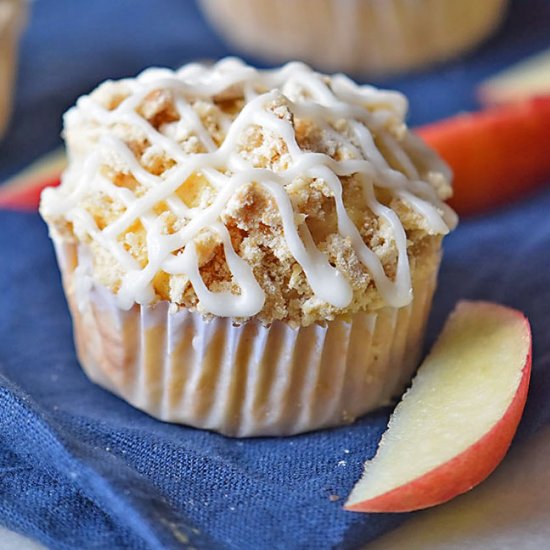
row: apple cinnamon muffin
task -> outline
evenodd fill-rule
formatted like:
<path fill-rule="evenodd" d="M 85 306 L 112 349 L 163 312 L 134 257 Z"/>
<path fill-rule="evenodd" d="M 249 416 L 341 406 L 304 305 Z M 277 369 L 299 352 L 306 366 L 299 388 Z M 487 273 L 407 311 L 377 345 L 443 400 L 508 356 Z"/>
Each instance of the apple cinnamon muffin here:
<path fill-rule="evenodd" d="M 267 0 L 199 0 L 204 12 L 213 25 L 228 42 L 242 51 L 276 63 L 300 58 L 322 70 L 337 71 L 366 75 L 384 75 L 420 68 L 455 57 L 472 49 L 489 36 L 498 28 L 506 12 L 507 0 Z"/>
<path fill-rule="evenodd" d="M 12 107 L 13 97 L 13 89 L 15 81 L 18 52 L 19 39 L 27 17 L 28 2 L 24 0 L 0 0 L 0 138 L 2 137 L 8 123 Z"/>
<path fill-rule="evenodd" d="M 417 365 L 439 265 L 442 237 L 456 224 L 456 216 L 444 201 L 452 194 L 448 168 L 404 124 L 407 104 L 403 95 L 356 84 L 343 75 L 326 76 L 296 62 L 275 70 L 261 71 L 230 57 L 212 66 L 189 64 L 178 70 L 149 69 L 136 78 L 104 83 L 64 116 L 69 163 L 60 187 L 43 192 L 41 208 L 56 248 L 71 311 L 80 362 L 92 380 L 124 397 L 129 402 L 159 418 L 239 436 L 286 435 L 341 424 L 385 403 L 402 390 Z"/>

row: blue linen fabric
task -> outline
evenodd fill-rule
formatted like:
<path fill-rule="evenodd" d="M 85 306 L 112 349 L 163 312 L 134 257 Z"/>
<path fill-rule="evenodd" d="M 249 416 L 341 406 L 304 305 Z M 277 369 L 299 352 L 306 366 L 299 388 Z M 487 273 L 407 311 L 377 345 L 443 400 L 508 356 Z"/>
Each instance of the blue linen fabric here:
<path fill-rule="evenodd" d="M 55 549 L 179 549 L 353 549 L 396 527 L 407 515 L 371 515 L 343 512 L 342 502 L 361 473 L 363 461 L 373 455 L 390 411 L 380 409 L 349 426 L 290 438 L 239 440 L 154 420 L 89 382 L 78 366 L 72 341 L 71 324 L 46 227 L 37 215 L 0 211 L 0 523 L 28 535 Z M 105 78 L 131 75 L 151 64 L 175 66 L 192 59 L 215 58 L 231 53 L 206 25 L 193 2 L 177 0 L 93 0 L 37 0 L 23 45 L 15 113 L 7 139 L 0 146 L 0 179 L 7 177 L 32 159 L 59 144 L 60 115 L 80 95 Z M 427 341 L 431 341 L 456 301 L 462 298 L 494 300 L 524 310 L 531 320 L 535 344 L 531 390 L 517 442 L 550 420 L 550 193 L 544 190 L 501 210 L 463 221 L 458 230 L 449 237 Z M 497 69 L 549 45 L 550 3 L 546 0 L 520 0 L 514 3 L 502 32 L 474 54 L 428 72 L 383 82 L 406 92 L 411 100 L 411 122 L 417 124 L 475 107 L 474 85 Z"/>

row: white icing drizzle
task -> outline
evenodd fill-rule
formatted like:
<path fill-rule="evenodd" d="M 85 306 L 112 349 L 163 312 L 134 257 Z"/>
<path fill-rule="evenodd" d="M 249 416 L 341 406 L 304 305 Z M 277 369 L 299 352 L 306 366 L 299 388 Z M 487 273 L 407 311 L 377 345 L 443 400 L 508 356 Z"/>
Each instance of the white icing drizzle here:
<path fill-rule="evenodd" d="M 148 69 L 136 78 L 123 81 L 131 94 L 110 112 L 90 97 L 83 96 L 66 119 L 93 121 L 105 129 L 123 123 L 140 131 L 151 145 L 171 158 L 176 164 L 160 176 L 153 175 L 141 166 L 128 146 L 113 132 L 103 132 L 96 151 L 85 157 L 72 160 L 61 187 L 44 191 L 42 210 L 45 215 L 62 215 L 69 221 L 78 220 L 89 236 L 113 255 L 124 271 L 118 297 L 120 307 L 130 308 L 133 303 L 148 303 L 155 299 L 151 283 L 158 271 L 187 277 L 193 286 L 202 310 L 218 316 L 242 318 L 253 316 L 262 310 L 265 296 L 250 267 L 234 250 L 228 230 L 221 221 L 222 212 L 239 188 L 251 182 L 263 186 L 273 198 L 279 211 L 288 248 L 302 269 L 316 297 L 338 308 L 345 308 L 352 300 L 352 286 L 317 247 L 305 223 L 297 225 L 295 212 L 285 187 L 299 176 L 323 179 L 335 199 L 339 234 L 349 239 L 358 257 L 370 272 L 380 294 L 388 305 L 399 308 L 410 302 L 412 295 L 405 231 L 396 213 L 376 200 L 375 187 L 383 187 L 412 206 L 426 221 L 432 234 L 446 234 L 456 223 L 456 216 L 438 197 L 432 185 L 422 179 L 411 157 L 421 158 L 424 166 L 446 178 L 450 177 L 444 165 L 415 138 L 408 136 L 400 142 L 385 128 L 389 119 L 401 124 L 408 108 L 404 97 L 399 94 L 358 85 L 343 75 L 324 76 L 299 63 L 290 63 L 277 70 L 259 71 L 234 58 L 228 58 L 212 66 L 189 64 L 176 71 L 165 69 Z M 396 274 L 393 280 L 386 276 L 379 258 L 368 248 L 344 206 L 341 176 L 360 177 L 367 206 L 390 227 L 398 254 Z M 337 133 L 331 123 L 346 119 L 353 138 L 347 138 L 346 147 L 357 153 L 355 158 L 336 160 L 323 153 L 304 151 L 298 145 L 292 124 L 267 109 L 282 94 L 295 117 L 311 120 L 328 135 Z M 188 155 L 175 140 L 155 129 L 137 110 L 149 93 L 163 89 L 172 91 L 181 129 L 194 133 L 206 152 Z M 211 292 L 202 280 L 193 238 L 206 228 L 217 233 L 222 241 L 228 267 L 241 292 Z M 253 167 L 238 151 L 239 140 L 245 130 L 255 124 L 285 140 L 291 164 L 281 171 Z M 220 124 L 226 133 L 222 145 L 217 146 L 189 101 L 203 98 L 208 101 L 221 94 L 245 98 L 245 105 L 233 121 L 227 114 Z M 89 213 L 78 205 L 83 196 L 93 188 L 123 204 L 126 209 L 117 220 L 100 230 Z M 176 191 L 190 176 L 200 172 L 216 192 L 214 200 L 206 208 L 190 208 L 176 195 Z M 142 268 L 117 238 L 137 220 L 141 221 L 147 233 L 147 264 Z M 100 173 L 101 164 L 109 164 L 109 158 L 115 158 L 147 191 L 137 198 L 129 189 L 117 186 Z M 173 234 L 163 234 L 163 219 L 152 210 L 161 201 L 165 201 L 171 211 L 185 223 Z M 391 168 L 388 155 L 400 169 Z M 385 151 L 377 148 L 373 133 Z"/>

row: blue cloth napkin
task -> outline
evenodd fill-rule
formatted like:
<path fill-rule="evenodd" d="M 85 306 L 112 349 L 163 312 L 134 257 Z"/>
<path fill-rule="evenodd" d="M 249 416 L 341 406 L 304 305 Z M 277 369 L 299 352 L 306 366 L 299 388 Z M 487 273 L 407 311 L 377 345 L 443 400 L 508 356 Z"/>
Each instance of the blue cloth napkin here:
<path fill-rule="evenodd" d="M 376 411 L 351 426 L 288 438 L 240 440 L 156 421 L 89 382 L 78 366 L 72 341 L 71 324 L 46 228 L 37 215 L 0 211 L 0 523 L 35 538 L 54 549 L 96 548 L 103 549 L 305 549 L 356 548 L 398 525 L 407 515 L 363 515 L 342 511 L 342 502 L 361 473 L 363 461 L 374 453 L 390 410 Z M 219 57 L 229 52 L 205 25 L 193 3 L 176 0 L 96 0 L 82 3 L 71 0 L 42 0 L 33 4 L 33 18 L 24 42 L 15 116 L 7 139 L 0 148 L 0 180 L 58 143 L 61 112 L 103 78 L 133 74 L 149 64 L 177 65 L 190 59 Z M 448 312 L 459 298 L 479 298 L 505 303 L 525 311 L 531 320 L 535 342 L 532 384 L 518 439 L 525 438 L 550 418 L 550 193 L 547 189 L 501 211 L 465 221 L 446 241 L 446 252 L 428 338 L 434 338 Z M 503 31 L 476 54 L 434 71 L 386 83 L 404 90 L 411 98 L 413 122 L 419 123 L 474 106 L 473 85 L 502 66 L 549 44 L 550 4 L 547 0 L 523 0 L 515 3 Z"/>

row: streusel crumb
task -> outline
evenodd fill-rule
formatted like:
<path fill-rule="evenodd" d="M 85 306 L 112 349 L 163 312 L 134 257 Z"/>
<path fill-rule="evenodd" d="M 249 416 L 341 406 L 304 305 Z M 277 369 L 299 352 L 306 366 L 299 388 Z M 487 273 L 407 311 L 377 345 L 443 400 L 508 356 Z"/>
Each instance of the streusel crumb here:
<path fill-rule="evenodd" d="M 243 90 L 236 89 L 211 97 L 186 97 L 185 111 L 178 104 L 178 93 L 172 89 L 159 87 L 150 91 L 134 109 L 141 123 L 129 118 L 113 122 L 83 115 L 78 107 L 67 115 L 65 133 L 71 164 L 59 192 L 92 218 L 99 233 L 121 218 L 127 209 L 124 197 L 142 197 L 156 190 L 143 183 L 140 170 L 162 179 L 169 178 L 179 161 L 168 143 L 173 144 L 181 155 L 190 157 L 222 147 L 233 122 L 247 104 Z M 339 232 L 339 219 L 333 190 L 324 178 L 298 173 L 283 187 L 294 210 L 294 221 L 300 232 L 307 227 L 317 247 L 349 282 L 353 292 L 352 303 L 341 309 L 315 295 L 301 265 L 290 250 L 278 204 L 267 188 L 254 181 L 244 181 L 225 204 L 219 219 L 228 231 L 233 249 L 250 267 L 266 298 L 263 308 L 254 316 L 266 325 L 278 319 L 297 327 L 320 323 L 361 310 L 375 311 L 385 305 L 376 286 L 372 275 L 358 256 L 350 239 Z M 370 160 L 358 142 L 357 130 L 343 117 L 322 125 L 295 109 L 293 101 L 280 91 L 265 106 L 265 111 L 273 114 L 293 129 L 296 144 L 300 150 L 322 154 L 336 160 Z M 366 197 L 364 176 L 353 174 L 340 177 L 344 207 L 364 242 L 380 261 L 387 277 L 395 279 L 398 253 L 392 229 L 386 218 L 370 208 Z M 411 273 L 435 267 L 423 263 L 439 246 L 442 234 L 429 226 L 424 215 L 405 197 L 396 197 L 374 174 L 368 183 L 379 203 L 396 213 L 405 231 Z M 82 215 L 74 217 L 68 222 L 65 216 L 43 208 L 43 214 L 58 237 L 89 244 L 91 250 L 95 279 L 115 292 L 119 291 L 125 270 L 111 250 L 92 234 Z M 282 174 L 293 165 L 293 155 L 288 143 L 278 132 L 264 127 L 260 120 L 239 130 L 236 152 L 247 166 Z M 428 182 L 441 200 L 451 195 L 448 175 L 433 170 L 412 147 L 406 158 L 393 155 L 387 139 L 394 140 L 407 150 L 408 133 L 400 116 L 389 116 L 384 124 L 387 136 L 383 139 L 371 128 L 374 144 L 390 168 L 410 179 L 411 165 L 421 180 Z M 201 278 L 211 292 L 227 291 L 238 295 L 241 291 L 229 270 L 220 233 L 207 226 L 193 237 Z M 166 300 L 178 307 L 196 309 L 207 318 L 212 315 L 202 305 L 188 276 L 160 271 L 151 278 L 154 300 Z M 175 197 L 189 209 L 205 210 L 213 204 L 221 191 L 199 170 L 190 174 L 175 190 Z M 147 219 L 139 218 L 122 230 L 115 238 L 141 269 L 146 268 L 153 252 L 148 249 Z M 124 102 L 132 99 L 132 90 L 126 81 L 103 83 L 87 100 L 112 113 Z M 104 180 L 125 191 L 120 201 L 108 193 L 98 192 L 98 186 L 83 187 L 76 174 L 94 150 L 100 153 L 99 173 Z M 148 215 L 160 225 L 161 235 L 174 235 L 191 221 L 177 214 L 175 206 L 162 197 Z M 123 141 L 136 163 L 135 167 L 106 145 L 109 135 Z M 160 138 L 151 144 L 143 125 L 154 128 Z"/>

